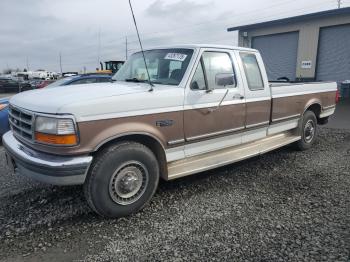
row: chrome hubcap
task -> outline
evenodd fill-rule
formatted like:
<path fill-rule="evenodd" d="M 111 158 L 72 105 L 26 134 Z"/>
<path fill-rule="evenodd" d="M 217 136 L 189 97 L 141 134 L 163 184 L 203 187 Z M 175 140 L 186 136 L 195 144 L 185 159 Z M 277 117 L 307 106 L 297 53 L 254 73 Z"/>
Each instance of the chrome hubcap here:
<path fill-rule="evenodd" d="M 116 170 L 113 174 L 110 181 L 109 188 L 109 192 L 112 199 L 115 202 L 122 205 L 126 205 L 131 204 L 138 200 L 141 197 L 145 190 L 148 182 L 148 173 L 146 167 L 141 163 L 137 161 L 132 161 L 125 163 Z"/>
<path fill-rule="evenodd" d="M 312 120 L 308 120 L 306 124 L 305 123 L 304 132 L 304 138 L 307 143 L 310 143 L 313 139 L 315 135 L 315 125 L 313 121 Z"/>

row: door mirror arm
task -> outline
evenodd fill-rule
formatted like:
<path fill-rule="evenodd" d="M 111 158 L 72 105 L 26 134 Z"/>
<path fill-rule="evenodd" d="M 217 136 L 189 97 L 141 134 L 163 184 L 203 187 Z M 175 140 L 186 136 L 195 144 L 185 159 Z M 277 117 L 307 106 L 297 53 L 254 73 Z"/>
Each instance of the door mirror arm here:
<path fill-rule="evenodd" d="M 229 89 L 226 89 L 226 91 L 224 95 L 217 106 L 214 108 L 210 108 L 208 109 L 208 113 L 211 113 L 219 109 L 221 106 L 229 91 Z"/>

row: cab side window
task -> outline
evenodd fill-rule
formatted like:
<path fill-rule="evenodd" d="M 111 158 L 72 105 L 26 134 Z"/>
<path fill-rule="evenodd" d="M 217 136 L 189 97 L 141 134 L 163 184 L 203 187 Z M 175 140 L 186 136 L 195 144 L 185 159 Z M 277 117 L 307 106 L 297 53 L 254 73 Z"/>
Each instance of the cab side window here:
<path fill-rule="evenodd" d="M 253 91 L 258 90 L 262 90 L 264 89 L 264 85 L 260 69 L 255 55 L 254 54 L 246 53 L 240 53 L 240 55 L 243 65 L 246 77 L 248 84 L 248 88 Z"/>
<path fill-rule="evenodd" d="M 228 53 L 220 52 L 204 52 L 202 56 L 205 69 L 205 71 L 207 78 L 207 82 L 208 86 L 212 89 L 222 89 L 235 87 L 234 85 L 222 86 L 218 86 L 216 83 L 216 76 L 219 74 L 232 74 L 232 77 L 234 77 L 234 72 L 232 62 L 230 57 Z"/>
<path fill-rule="evenodd" d="M 230 88 L 235 87 L 235 84 L 223 86 L 217 85 L 216 80 L 217 75 L 222 74 L 230 74 L 234 79 L 234 70 L 233 66 L 232 61 L 229 54 L 224 52 L 217 52 L 207 51 L 209 52 L 204 52 L 198 65 L 192 80 L 191 83 L 191 90 L 206 90 L 208 86 L 212 89 L 219 89 Z M 232 82 L 235 83 L 235 81 Z"/>

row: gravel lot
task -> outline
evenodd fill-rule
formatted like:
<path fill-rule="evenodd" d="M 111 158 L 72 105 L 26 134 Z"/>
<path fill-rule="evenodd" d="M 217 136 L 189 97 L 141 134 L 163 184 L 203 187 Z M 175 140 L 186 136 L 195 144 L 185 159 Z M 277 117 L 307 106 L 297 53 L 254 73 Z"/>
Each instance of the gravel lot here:
<path fill-rule="evenodd" d="M 306 152 L 298 152 L 288 147 L 240 163 L 171 182 L 163 182 L 150 205 L 142 212 L 127 218 L 116 220 L 101 219 L 90 211 L 86 204 L 80 187 L 53 187 L 39 184 L 11 175 L 6 167 L 2 148 L 0 160 L 0 257 L 1 261 L 121 261 L 153 261 L 166 260 L 177 261 L 194 260 L 198 261 L 211 260 L 248 261 L 350 261 L 350 132 L 337 130 L 321 129 L 320 138 L 312 149 Z"/>

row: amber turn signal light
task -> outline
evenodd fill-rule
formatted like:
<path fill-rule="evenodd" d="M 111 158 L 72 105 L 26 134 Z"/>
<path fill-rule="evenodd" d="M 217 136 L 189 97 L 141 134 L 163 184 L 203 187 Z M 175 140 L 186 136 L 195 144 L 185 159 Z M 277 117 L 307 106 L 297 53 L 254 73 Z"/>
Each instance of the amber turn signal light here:
<path fill-rule="evenodd" d="M 60 135 L 46 134 L 38 132 L 36 132 L 35 135 L 35 140 L 38 142 L 47 144 L 58 145 L 76 145 L 78 141 L 76 135 L 73 134 L 69 135 Z"/>

